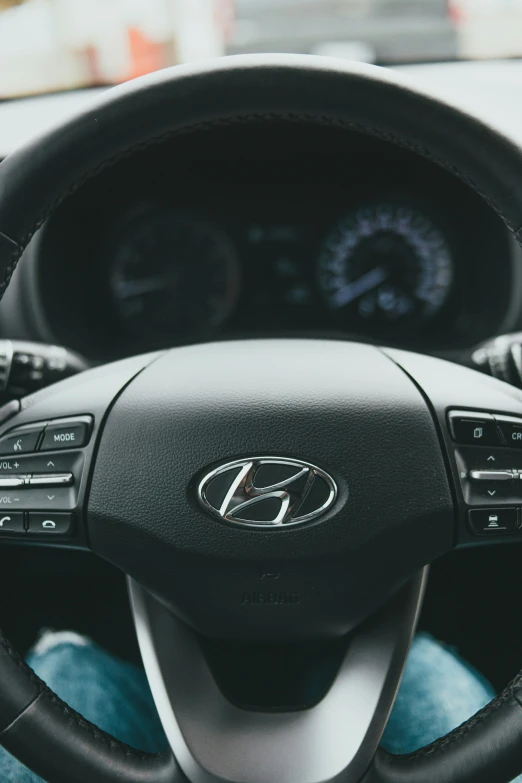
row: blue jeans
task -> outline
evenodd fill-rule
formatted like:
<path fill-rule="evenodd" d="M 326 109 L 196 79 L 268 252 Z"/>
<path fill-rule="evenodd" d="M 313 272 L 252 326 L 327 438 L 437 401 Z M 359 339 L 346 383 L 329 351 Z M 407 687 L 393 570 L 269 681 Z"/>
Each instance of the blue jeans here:
<path fill-rule="evenodd" d="M 128 744 L 149 752 L 156 752 L 166 747 L 166 742 L 144 674 L 132 665 L 118 660 L 93 643 L 73 633 L 56 633 L 46 632 L 29 655 L 28 663 L 47 684 L 75 709 L 100 727 Z M 466 663 L 451 649 L 438 643 L 428 635 L 419 633 L 412 646 L 400 690 L 381 744 L 392 753 L 405 753 L 415 750 L 448 732 L 467 719 L 495 696 L 494 691 L 487 681 Z M 39 783 L 40 779 L 0 748 L 0 780 L 4 783 Z"/>

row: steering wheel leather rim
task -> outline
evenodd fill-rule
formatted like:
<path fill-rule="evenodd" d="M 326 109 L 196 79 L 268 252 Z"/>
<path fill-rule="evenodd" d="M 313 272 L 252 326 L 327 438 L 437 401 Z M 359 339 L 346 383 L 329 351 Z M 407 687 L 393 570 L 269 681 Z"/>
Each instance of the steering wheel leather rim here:
<path fill-rule="evenodd" d="M 147 76 L 107 92 L 91 108 L 14 153 L 0 165 L 0 295 L 5 291 L 17 264 L 32 236 L 60 203 L 103 169 L 148 147 L 179 136 L 215 128 L 262 122 L 327 125 L 370 135 L 408 149 L 450 170 L 479 194 L 498 213 L 521 245 L 522 191 L 520 187 L 521 151 L 511 142 L 473 118 L 430 97 L 387 72 L 374 67 L 314 57 L 271 55 L 227 58 L 214 63 L 179 67 Z M 56 783 L 74 781 L 177 783 L 186 780 L 171 753 L 159 756 L 139 753 L 97 729 L 68 707 L 37 678 L 0 633 L 0 741 L 6 749 L 39 774 Z M 478 783 L 492 779 L 508 781 L 522 770 L 522 672 L 494 701 L 454 732 L 413 754 L 396 757 L 379 750 L 364 783 L 403 783 L 425 780 Z M 49 743 L 53 743 L 56 752 L 49 755 Z"/>
<path fill-rule="evenodd" d="M 107 167 L 148 147 L 173 138 L 203 130 L 260 121 L 283 121 L 298 124 L 316 123 L 359 132 L 405 148 L 448 169 L 478 193 L 496 211 L 519 242 L 522 225 L 522 200 L 514 164 L 520 152 L 515 144 L 476 119 L 428 95 L 392 73 L 376 67 L 329 58 L 293 55 L 244 55 L 194 65 L 178 66 L 145 76 L 107 91 L 87 110 L 12 153 L 0 166 L 0 294 L 4 291 L 29 240 L 62 201 Z"/>

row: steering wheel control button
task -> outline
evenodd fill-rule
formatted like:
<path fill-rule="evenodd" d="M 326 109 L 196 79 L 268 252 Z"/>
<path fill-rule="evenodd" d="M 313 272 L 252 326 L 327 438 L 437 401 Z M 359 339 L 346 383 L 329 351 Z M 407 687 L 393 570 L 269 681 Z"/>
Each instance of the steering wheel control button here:
<path fill-rule="evenodd" d="M 8 488 L 12 488 L 23 487 L 26 483 L 28 477 L 20 476 L 0 476 L 0 489 Z"/>
<path fill-rule="evenodd" d="M 1 513 L 4 511 L 0 509 L 0 536 L 4 533 L 25 533 L 24 524 L 24 516 L 23 512 L 19 512 Z"/>
<path fill-rule="evenodd" d="M 519 470 L 522 466 L 522 455 L 518 458 L 517 453 L 504 447 L 490 448 L 480 448 L 469 446 L 464 446 L 455 450 L 455 457 L 457 472 L 465 503 L 470 506 L 476 507 L 505 505 L 510 506 L 522 505 L 522 483 Z"/>
<path fill-rule="evenodd" d="M 69 486 L 73 484 L 74 478 L 72 473 L 66 473 L 62 474 L 47 474 L 33 475 L 28 478 L 28 483 L 30 487 L 43 486 L 52 487 Z M 2 480 L 0 477 L 0 487 L 2 486 L 1 482 Z"/>
<path fill-rule="evenodd" d="M 28 534 L 34 534 L 57 535 L 67 535 L 71 533 L 74 525 L 74 515 L 71 513 L 35 513 L 33 512 L 28 514 Z"/>
<path fill-rule="evenodd" d="M 0 489 L 10 488 L 33 487 L 58 487 L 69 486 L 74 483 L 74 477 L 72 473 L 66 473 L 62 474 L 19 475 L 14 475 L 0 476 Z"/>
<path fill-rule="evenodd" d="M 0 439 L 0 455 L 14 455 L 36 451 L 37 444 L 43 431 L 43 425 L 42 427 L 23 430 L 18 430 Z"/>
<path fill-rule="evenodd" d="M 53 474 L 72 473 L 78 477 L 81 475 L 84 459 L 82 452 L 67 452 L 51 454 L 39 454 L 17 458 L 3 459 L 0 456 L 0 474 L 18 473 L 33 474 Z"/>
<path fill-rule="evenodd" d="M 503 508 L 474 509 L 469 511 L 469 521 L 472 532 L 477 535 L 511 535 L 519 533 L 518 518 L 518 512 L 516 508 Z"/>
<path fill-rule="evenodd" d="M 46 428 L 43 440 L 40 451 L 46 451 L 78 448 L 86 445 L 89 439 L 91 422 L 87 420 L 78 420 L 78 421 L 50 423 Z"/>
<path fill-rule="evenodd" d="M 452 435 L 455 441 L 462 444 L 480 446 L 495 446 L 502 445 L 502 441 L 497 426 L 496 422 L 492 415 L 482 413 L 460 412 L 450 412 L 449 418 Z"/>
<path fill-rule="evenodd" d="M 502 482 L 511 481 L 518 478 L 518 473 L 514 471 L 500 470 L 470 470 L 469 475 L 470 479 L 477 482 Z"/>
<path fill-rule="evenodd" d="M 507 446 L 511 448 L 522 448 L 522 420 L 514 417 L 502 416 L 495 415 L 495 418 L 501 430 Z"/>
<path fill-rule="evenodd" d="M 38 489 L 25 486 L 20 488 L 0 490 L 0 514 L 4 509 L 25 510 L 69 510 L 74 507 L 75 501 L 74 492 L 73 488 L 42 488 Z"/>

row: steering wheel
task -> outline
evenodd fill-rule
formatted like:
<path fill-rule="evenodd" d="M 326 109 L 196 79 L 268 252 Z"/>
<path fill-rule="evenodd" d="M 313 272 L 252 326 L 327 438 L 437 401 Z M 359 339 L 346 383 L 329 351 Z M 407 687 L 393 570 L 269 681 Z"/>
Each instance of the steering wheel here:
<path fill-rule="evenodd" d="M 432 357 L 349 342 L 275 339 L 212 343 L 141 355 L 86 372 L 0 410 L 1 491 L 9 508 L 0 535 L 2 543 L 88 548 L 126 572 L 142 659 L 170 746 L 168 753 L 150 755 L 131 749 L 84 720 L 47 688 L 0 635 L 0 743 L 49 783 L 327 783 L 415 783 L 507 783 L 522 770 L 522 674 L 495 700 L 454 732 L 410 756 L 391 756 L 378 747 L 396 693 L 421 604 L 426 565 L 461 545 L 521 541 L 522 463 L 516 450 L 522 438 L 522 394 L 500 381 Z M 30 238 L 60 203 L 101 170 L 152 145 L 183 135 L 270 123 L 290 124 L 297 136 L 303 126 L 324 125 L 370 135 L 408 149 L 450 170 L 488 201 L 519 240 L 522 221 L 522 153 L 515 145 L 458 109 L 442 104 L 380 69 L 328 59 L 280 55 L 228 58 L 212 63 L 163 71 L 106 92 L 90 109 L 14 153 L 0 165 L 0 264 L 3 293 Z M 315 688 L 299 688 L 313 660 L 322 673 Z M 271 687 L 275 672 L 283 673 L 285 695 Z M 282 667 L 272 652 L 284 650 Z"/>

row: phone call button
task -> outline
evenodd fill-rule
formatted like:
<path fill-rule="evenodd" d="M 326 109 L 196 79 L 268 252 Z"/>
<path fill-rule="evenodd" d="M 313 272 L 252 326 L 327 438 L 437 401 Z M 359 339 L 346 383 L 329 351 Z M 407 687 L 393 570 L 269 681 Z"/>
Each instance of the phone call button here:
<path fill-rule="evenodd" d="M 0 511 L 0 536 L 4 533 L 24 533 L 24 518 L 23 512 L 11 512 L 2 508 Z"/>
<path fill-rule="evenodd" d="M 33 534 L 67 535 L 72 532 L 74 517 L 73 513 L 49 513 L 31 512 L 28 516 L 29 518 L 28 533 Z"/>

